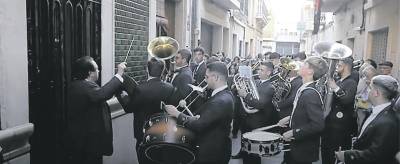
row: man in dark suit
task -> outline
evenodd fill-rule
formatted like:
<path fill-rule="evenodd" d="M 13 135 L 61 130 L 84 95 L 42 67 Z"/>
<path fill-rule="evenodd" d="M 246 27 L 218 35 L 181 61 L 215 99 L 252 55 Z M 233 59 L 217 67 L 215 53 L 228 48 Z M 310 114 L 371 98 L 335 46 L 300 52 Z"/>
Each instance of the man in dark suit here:
<path fill-rule="evenodd" d="M 247 105 L 254 108 L 253 110 L 259 110 L 256 112 L 247 112 L 245 111 L 241 112 L 244 116 L 242 123 L 241 128 L 242 133 L 246 133 L 258 128 L 270 125 L 277 123 L 279 119 L 279 115 L 272 103 L 272 98 L 274 93 L 274 89 L 270 82 L 268 79 L 272 73 L 274 67 L 271 62 L 262 62 L 259 67 L 258 72 L 260 80 L 257 84 L 257 89 L 259 96 L 258 100 L 253 98 L 250 93 L 249 93 L 243 88 L 239 87 L 238 92 L 239 97 L 242 97 Z M 250 154 L 243 154 L 243 164 L 254 164 L 261 163 L 261 159 L 258 155 Z"/>
<path fill-rule="evenodd" d="M 196 64 L 196 66 L 193 70 L 193 76 L 195 83 L 195 85 L 199 85 L 204 79 L 205 74 L 206 70 L 206 63 L 204 59 L 204 54 L 205 52 L 203 48 L 202 47 L 198 47 L 193 50 L 194 56 L 194 60 Z M 202 86 L 205 86 L 205 84 L 204 82 Z"/>
<path fill-rule="evenodd" d="M 136 149 L 138 160 L 140 164 L 149 162 L 146 158 L 144 153 L 140 146 L 143 140 L 143 126 L 145 122 L 149 120 L 152 115 L 162 112 L 160 105 L 161 101 L 166 103 L 170 103 L 170 98 L 173 93 L 174 89 L 172 85 L 161 80 L 161 76 L 164 69 L 164 62 L 153 58 L 147 62 L 147 66 L 148 76 L 148 80 L 137 86 L 133 94 L 128 96 L 130 97 L 129 102 L 124 102 L 120 97 L 119 99 L 121 104 L 123 104 L 125 112 L 130 113 L 134 113 L 134 134 L 136 141 Z"/>
<path fill-rule="evenodd" d="M 337 151 L 340 147 L 345 150 L 352 148 L 351 147 L 351 141 L 352 135 L 356 134 L 357 128 L 357 124 L 354 112 L 354 105 L 355 97 L 357 89 L 357 83 L 351 76 L 353 64 L 353 60 L 351 56 L 338 62 L 336 67 L 336 71 L 340 78 L 336 82 L 332 79 L 328 79 L 328 87 L 334 91 L 333 100 L 331 105 L 331 109 L 327 116 L 326 115 L 324 133 L 322 137 L 321 148 L 322 164 L 334 164 L 335 160 L 334 151 Z"/>
<path fill-rule="evenodd" d="M 195 143 L 198 147 L 196 154 L 196 164 L 228 164 L 231 152 L 230 128 L 233 115 L 234 102 L 231 92 L 228 90 L 226 81 L 228 76 L 228 72 L 225 64 L 221 62 L 213 62 L 215 63 L 208 64 L 205 77 L 209 88 L 213 90 L 211 97 L 199 109 L 198 116 L 188 116 L 178 111 L 174 106 L 170 105 L 165 106 L 167 112 L 178 119 L 178 122 L 196 133 L 196 139 Z"/>
<path fill-rule="evenodd" d="M 293 107 L 293 103 L 297 92 L 298 90 L 301 86 L 303 84 L 301 76 L 298 75 L 298 69 L 302 63 L 303 62 L 297 61 L 296 60 L 296 63 L 298 66 L 299 67 L 295 70 L 290 71 L 289 76 L 289 78 L 291 86 L 288 96 L 277 103 L 278 107 L 279 115 L 280 119 L 284 118 L 291 115 Z M 286 157 L 287 159 L 290 154 L 290 152 L 286 152 L 285 151 L 283 160 L 284 164 L 286 161 Z M 286 128 L 282 128 L 281 130 L 282 134 L 284 132 L 291 129 Z"/>
<path fill-rule="evenodd" d="M 96 62 L 89 56 L 79 58 L 75 63 L 74 68 L 74 75 L 77 80 L 74 81 L 69 88 L 68 99 L 67 124 L 67 129 L 65 133 L 65 147 L 68 153 L 68 158 L 66 163 L 87 164 L 102 164 L 102 155 L 111 155 L 113 152 L 113 141 L 111 119 L 111 114 L 108 105 L 106 104 L 106 100 L 110 99 L 116 92 L 120 90 L 123 82 L 122 75 L 126 67 L 124 62 L 118 65 L 118 73 L 108 82 L 104 86 L 100 87 L 96 82 L 98 80 L 99 72 Z"/>
<path fill-rule="evenodd" d="M 191 58 L 191 54 L 190 50 L 186 49 L 180 49 L 175 57 L 175 66 L 176 66 L 173 77 L 172 78 L 172 84 L 176 89 L 172 97 L 173 103 L 173 105 L 178 105 L 179 101 L 183 99 L 190 93 L 192 89 L 191 88 L 188 84 L 192 84 L 193 80 L 192 76 L 192 72 L 188 65 L 188 62 L 189 64 Z"/>
<path fill-rule="evenodd" d="M 324 128 L 324 119 L 322 101 L 321 95 L 319 93 L 315 88 L 315 81 L 322 77 L 327 71 L 328 67 L 326 62 L 322 59 L 318 57 L 311 57 L 305 60 L 304 64 L 300 67 L 299 74 L 302 78 L 303 84 L 299 89 L 296 95 L 291 115 L 280 120 L 278 124 L 284 127 L 288 122 L 291 129 L 283 134 L 283 139 L 290 142 L 290 154 L 287 159 L 287 164 L 310 164 L 319 159 L 320 134 Z"/>
<path fill-rule="evenodd" d="M 368 99 L 373 106 L 372 112 L 364 122 L 362 127 L 353 145 L 353 149 L 337 152 L 335 153 L 338 160 L 346 163 L 347 164 L 396 164 L 395 155 L 398 150 L 398 136 L 399 138 L 398 123 L 395 114 L 392 108 L 391 100 L 397 96 L 398 83 L 396 79 L 388 75 L 378 75 L 373 78 L 369 86 Z"/>

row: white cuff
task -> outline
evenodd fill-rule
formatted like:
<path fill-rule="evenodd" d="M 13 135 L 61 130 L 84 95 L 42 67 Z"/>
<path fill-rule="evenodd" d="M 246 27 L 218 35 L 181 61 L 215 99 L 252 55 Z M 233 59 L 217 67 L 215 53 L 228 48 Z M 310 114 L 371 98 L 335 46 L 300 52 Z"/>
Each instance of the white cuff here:
<path fill-rule="evenodd" d="M 340 87 L 337 87 L 334 91 L 335 93 L 339 91 L 340 89 Z"/>
<path fill-rule="evenodd" d="M 121 75 L 117 74 L 113 75 L 119 79 L 122 84 L 124 80 Z"/>

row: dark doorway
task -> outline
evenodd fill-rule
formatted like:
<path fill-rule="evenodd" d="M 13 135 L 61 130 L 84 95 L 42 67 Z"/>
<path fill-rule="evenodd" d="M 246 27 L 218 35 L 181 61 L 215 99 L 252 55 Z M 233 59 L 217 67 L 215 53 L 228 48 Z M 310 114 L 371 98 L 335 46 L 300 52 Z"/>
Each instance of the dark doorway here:
<path fill-rule="evenodd" d="M 101 0 L 27 0 L 28 55 L 29 101 L 29 112 L 30 122 L 34 123 L 35 127 L 35 131 L 31 139 L 31 163 L 35 164 L 52 163 L 61 163 L 63 160 L 63 152 L 61 139 L 66 123 L 65 119 L 67 106 L 66 102 L 67 88 L 71 81 L 72 63 L 74 60 L 82 56 L 92 56 L 101 66 Z"/>

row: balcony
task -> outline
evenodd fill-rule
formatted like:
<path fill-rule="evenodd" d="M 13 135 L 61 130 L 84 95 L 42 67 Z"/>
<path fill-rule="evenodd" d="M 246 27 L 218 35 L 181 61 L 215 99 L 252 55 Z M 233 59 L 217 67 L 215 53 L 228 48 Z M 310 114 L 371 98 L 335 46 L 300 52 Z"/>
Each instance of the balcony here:
<path fill-rule="evenodd" d="M 268 21 L 268 16 L 267 7 L 264 0 L 260 0 L 258 1 L 259 3 L 256 15 L 256 21 L 258 25 L 262 28 L 263 28 L 267 25 Z"/>
<path fill-rule="evenodd" d="M 240 9 L 240 2 L 237 0 L 211 0 L 212 2 L 216 4 L 222 8 L 227 9 L 225 10 L 233 9 L 235 10 L 238 9 L 236 10 Z"/>
<path fill-rule="evenodd" d="M 341 7 L 345 4 L 349 2 L 351 2 L 351 0 L 320 0 L 322 5 L 321 7 L 321 11 L 324 12 L 335 12 L 341 8 L 339 7 Z"/>

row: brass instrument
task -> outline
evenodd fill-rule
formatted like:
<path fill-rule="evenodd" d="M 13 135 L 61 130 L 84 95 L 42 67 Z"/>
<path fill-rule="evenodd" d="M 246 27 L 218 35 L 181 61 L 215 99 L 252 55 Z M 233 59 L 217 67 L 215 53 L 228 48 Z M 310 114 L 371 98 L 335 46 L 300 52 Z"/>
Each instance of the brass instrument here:
<path fill-rule="evenodd" d="M 164 36 L 159 36 L 161 37 L 157 37 L 151 40 L 148 45 L 147 50 L 150 55 L 156 58 L 161 60 L 165 60 L 170 59 L 175 56 L 179 48 L 179 43 L 174 39 L 170 37 Z"/>
<path fill-rule="evenodd" d="M 359 71 L 360 67 L 364 64 L 363 60 L 355 60 L 353 63 L 353 69 Z"/>
<path fill-rule="evenodd" d="M 342 44 L 329 42 L 320 42 L 313 46 L 314 51 L 321 57 L 325 59 L 328 63 L 329 68 L 327 74 L 325 75 L 317 81 L 317 85 L 316 86 L 318 91 L 320 91 L 321 95 L 324 95 L 324 116 L 326 117 L 329 113 L 331 109 L 332 102 L 333 96 L 333 91 L 327 85 L 327 81 L 329 78 L 333 78 L 334 75 L 336 70 L 337 64 L 337 62 L 351 56 L 352 54 L 352 50 L 348 47 Z"/>
<path fill-rule="evenodd" d="M 298 69 L 298 66 L 295 61 L 289 58 L 281 58 L 280 61 L 280 72 L 277 73 L 270 78 L 270 81 L 275 91 L 272 100 L 272 102 L 279 111 L 277 103 L 286 98 L 289 94 L 291 89 L 291 85 L 290 81 L 287 80 L 289 75 L 290 71 Z"/>
<path fill-rule="evenodd" d="M 177 54 L 179 47 L 179 43 L 174 39 L 170 37 L 165 36 L 161 36 L 155 38 L 150 41 L 148 45 L 147 50 L 149 54 L 157 59 L 165 61 L 169 68 L 165 73 L 163 72 L 162 74 L 167 76 L 164 79 L 169 82 L 172 78 L 172 73 L 174 69 L 174 62 L 169 59 L 171 59 Z"/>
<path fill-rule="evenodd" d="M 247 66 L 241 66 L 239 67 L 246 68 L 251 71 L 247 73 L 247 75 L 241 73 L 237 73 L 233 78 L 234 85 L 239 89 L 243 89 L 252 96 L 253 99 L 259 99 L 259 96 L 256 85 L 254 81 L 252 73 L 253 69 L 251 67 Z M 244 110 L 245 110 L 246 113 L 250 113 L 249 114 L 258 112 L 259 110 L 249 106 L 244 102 L 242 97 L 239 97 Z"/>

